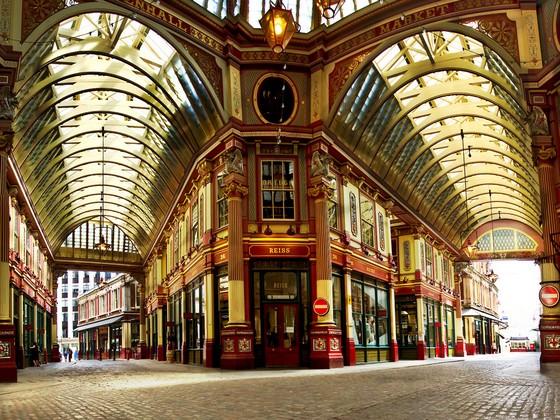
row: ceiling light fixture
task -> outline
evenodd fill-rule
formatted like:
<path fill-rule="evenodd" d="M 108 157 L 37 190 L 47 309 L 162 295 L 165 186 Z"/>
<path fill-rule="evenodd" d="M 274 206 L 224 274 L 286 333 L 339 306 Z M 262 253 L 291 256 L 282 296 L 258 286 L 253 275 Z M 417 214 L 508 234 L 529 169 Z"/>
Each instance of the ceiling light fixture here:
<path fill-rule="evenodd" d="M 107 251 L 111 249 L 111 244 L 107 243 L 103 234 L 104 206 L 104 169 L 105 163 L 104 159 L 105 153 L 105 130 L 102 126 L 102 147 L 101 151 L 102 155 L 101 163 L 102 167 L 101 176 L 101 194 L 100 199 L 101 203 L 100 208 L 100 225 L 99 242 L 94 245 L 95 248 L 98 252 L 101 257 L 105 255 Z"/>
<path fill-rule="evenodd" d="M 332 1 L 330 0 L 316 0 L 316 4 L 323 17 L 326 19 L 331 19 L 335 17 L 335 16 L 340 10 L 345 1 L 345 0 Z"/>
<path fill-rule="evenodd" d="M 267 42 L 275 53 L 279 53 L 283 52 L 294 34 L 298 29 L 293 17 L 292 11 L 284 8 L 283 7 L 281 0 L 278 0 L 275 6 L 271 4 L 270 8 L 263 17 L 259 21 Z"/>
<path fill-rule="evenodd" d="M 464 179 L 464 194 L 465 198 L 466 218 L 466 228 L 467 236 L 468 238 L 470 223 L 470 219 L 468 203 L 467 188 L 466 162 L 465 156 L 464 133 L 463 129 L 461 127 L 460 133 L 462 144 L 463 165 Z M 462 249 L 468 258 L 477 250 L 477 246 L 471 243 L 470 239 L 468 239 L 467 243 Z M 469 158 L 471 155 L 470 146 L 469 148 Z"/>

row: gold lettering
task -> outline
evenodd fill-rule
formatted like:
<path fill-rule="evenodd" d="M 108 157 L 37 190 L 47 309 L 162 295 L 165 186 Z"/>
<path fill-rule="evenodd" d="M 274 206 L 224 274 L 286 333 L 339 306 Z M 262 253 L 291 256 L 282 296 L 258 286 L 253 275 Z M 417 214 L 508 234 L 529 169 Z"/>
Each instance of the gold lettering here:
<path fill-rule="evenodd" d="M 291 250 L 289 247 L 285 248 L 280 248 L 270 247 L 269 250 L 269 254 L 289 254 Z"/>
<path fill-rule="evenodd" d="M 422 16 L 425 12 L 426 11 L 418 11 L 420 12 L 416 12 L 413 16 L 414 16 L 414 22 L 418 22 L 418 21 L 426 19 Z"/>
<path fill-rule="evenodd" d="M 391 31 L 390 24 L 388 23 L 384 25 L 381 25 L 380 28 L 380 34 L 384 34 L 389 32 Z"/>

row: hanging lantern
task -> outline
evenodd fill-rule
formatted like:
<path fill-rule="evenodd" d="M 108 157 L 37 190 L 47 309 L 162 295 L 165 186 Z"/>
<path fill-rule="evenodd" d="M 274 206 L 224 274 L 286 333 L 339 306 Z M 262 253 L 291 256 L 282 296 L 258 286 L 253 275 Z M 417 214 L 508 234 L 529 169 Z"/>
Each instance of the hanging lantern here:
<path fill-rule="evenodd" d="M 316 0 L 316 4 L 320 12 L 325 19 L 332 19 L 339 11 L 344 3 L 344 0 L 333 1 L 329 0 Z"/>
<path fill-rule="evenodd" d="M 100 225 L 99 242 L 94 244 L 94 247 L 98 252 L 101 258 L 103 256 L 111 249 L 111 244 L 107 243 L 103 234 L 103 230 L 104 210 L 105 209 L 104 202 L 105 172 L 105 162 L 104 158 L 105 156 L 105 130 L 102 126 L 102 143 L 101 178 L 101 194 L 100 201 L 101 205 L 100 210 Z"/>
<path fill-rule="evenodd" d="M 478 247 L 477 246 L 472 244 L 472 243 L 469 238 L 469 241 L 468 239 L 467 243 L 462 249 L 463 251 L 469 258 L 475 254 L 478 249 Z"/>
<path fill-rule="evenodd" d="M 265 15 L 259 21 L 268 43 L 275 53 L 280 53 L 284 50 L 294 34 L 298 30 L 291 11 L 283 8 L 280 1 L 278 6 L 271 6 Z"/>

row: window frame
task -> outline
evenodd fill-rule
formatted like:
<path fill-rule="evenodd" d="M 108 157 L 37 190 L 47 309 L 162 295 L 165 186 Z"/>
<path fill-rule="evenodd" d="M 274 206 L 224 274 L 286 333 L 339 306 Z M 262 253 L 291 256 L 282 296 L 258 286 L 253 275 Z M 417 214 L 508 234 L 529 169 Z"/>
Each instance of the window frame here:
<path fill-rule="evenodd" d="M 285 159 L 263 158 L 259 160 L 259 185 L 260 215 L 263 221 L 279 221 L 283 220 L 296 221 L 296 204 L 297 200 L 296 193 L 296 168 L 295 159 Z M 275 170 L 279 166 L 282 168 L 280 172 L 280 178 L 274 180 Z M 282 198 L 281 205 L 275 206 L 276 199 L 280 193 Z M 266 171 L 264 165 L 269 163 L 269 170 L 270 175 L 265 175 Z M 270 193 L 270 199 L 265 200 L 265 193 Z M 290 202 L 290 193 L 291 195 L 291 206 L 285 204 Z M 270 205 L 264 205 L 270 200 Z M 276 181 L 280 185 L 274 185 Z M 266 185 L 268 181 L 271 185 Z"/>

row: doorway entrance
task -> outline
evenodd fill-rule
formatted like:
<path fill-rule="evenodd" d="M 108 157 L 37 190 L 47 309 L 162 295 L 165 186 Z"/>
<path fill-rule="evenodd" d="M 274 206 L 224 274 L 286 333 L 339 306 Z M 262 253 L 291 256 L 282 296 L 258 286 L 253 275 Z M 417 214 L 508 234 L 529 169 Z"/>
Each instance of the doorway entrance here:
<path fill-rule="evenodd" d="M 299 366 L 299 339 L 298 335 L 297 304 L 291 304 L 273 303 L 275 304 L 264 304 L 265 336 L 264 344 L 265 352 L 265 365 L 268 367 L 292 367 Z"/>

